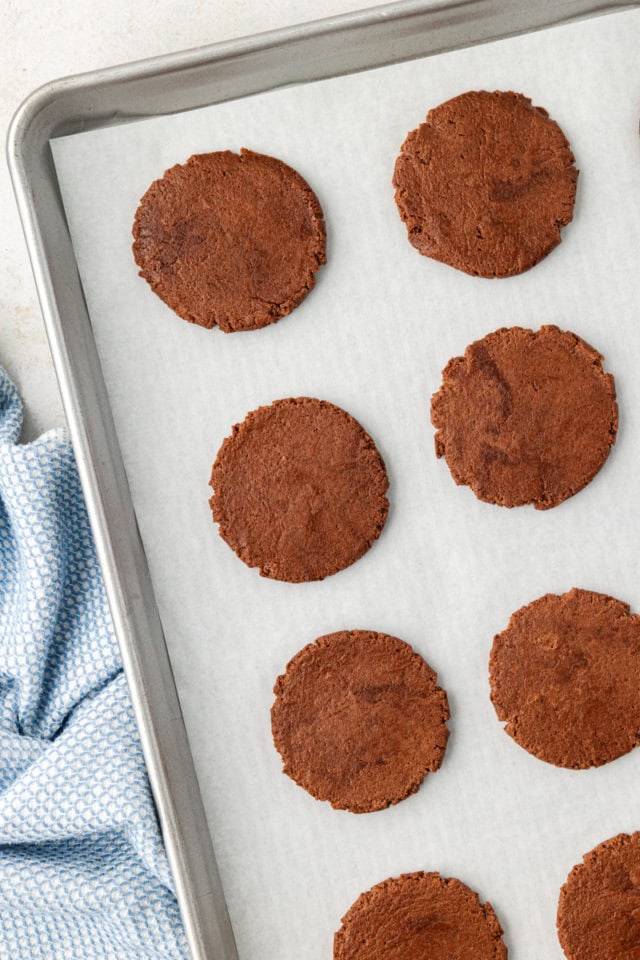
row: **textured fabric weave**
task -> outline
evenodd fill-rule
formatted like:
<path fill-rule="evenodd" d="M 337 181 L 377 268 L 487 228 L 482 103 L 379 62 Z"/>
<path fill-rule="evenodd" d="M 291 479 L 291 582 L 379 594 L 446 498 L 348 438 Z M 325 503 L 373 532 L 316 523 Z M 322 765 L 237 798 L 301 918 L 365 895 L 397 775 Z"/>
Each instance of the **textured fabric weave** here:
<path fill-rule="evenodd" d="M 157 821 L 71 446 L 60 431 L 49 432 L 33 443 L 18 446 L 23 410 L 13 383 L 0 367 L 0 959 L 19 960 L 182 960 L 188 953 Z"/>

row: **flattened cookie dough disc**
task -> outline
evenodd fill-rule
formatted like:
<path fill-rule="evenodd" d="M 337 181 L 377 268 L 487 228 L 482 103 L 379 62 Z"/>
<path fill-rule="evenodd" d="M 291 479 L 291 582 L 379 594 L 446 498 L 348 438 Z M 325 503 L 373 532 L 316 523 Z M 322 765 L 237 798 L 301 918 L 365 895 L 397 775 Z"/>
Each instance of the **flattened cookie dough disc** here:
<path fill-rule="evenodd" d="M 492 906 L 487 902 L 481 903 L 477 894 L 459 880 L 442 878 L 438 873 L 418 872 L 386 880 L 361 895 L 342 920 L 342 926 L 334 937 L 334 960 L 454 960 L 507 960 L 507 950 L 501 938 L 503 932 Z"/>
<path fill-rule="evenodd" d="M 210 505 L 221 536 L 247 565 L 260 567 L 261 576 L 292 582 L 320 580 L 352 564 L 365 553 L 382 531 L 388 511 L 388 482 L 384 462 L 371 438 L 351 415 L 329 402 L 304 397 L 285 399 L 251 412 L 222 444 L 212 469 L 211 484 L 214 491 Z"/>
<path fill-rule="evenodd" d="M 398 209 L 407 228 L 409 240 L 421 253 L 470 274 L 485 277 L 504 277 L 519 274 L 536 264 L 561 241 L 561 228 L 572 220 L 578 173 L 569 144 L 561 130 L 542 108 L 534 107 L 529 99 L 515 92 L 467 92 L 430 110 L 425 123 L 408 135 L 396 163 L 393 181 Z"/>
<path fill-rule="evenodd" d="M 172 167 L 148 189 L 137 210 L 133 227 L 133 253 L 141 275 L 169 307 L 185 320 L 209 328 L 217 325 L 225 332 L 256 329 L 272 323 L 293 310 L 314 286 L 316 270 L 325 262 L 325 228 L 322 210 L 315 194 L 299 174 L 280 160 L 243 149 L 239 155 L 228 151 L 194 155 L 185 164 Z"/>
<path fill-rule="evenodd" d="M 436 685 L 437 676 L 427 663 L 403 641 L 385 634 L 357 630 L 339 632 L 319 638 L 295 655 L 274 686 L 276 698 L 272 708 L 272 730 L 275 744 L 283 760 L 283 771 L 317 799 L 330 801 L 333 807 L 361 813 L 387 808 L 417 791 L 427 773 L 439 769 L 447 744 L 449 712 L 446 693 Z"/>
<path fill-rule="evenodd" d="M 499 719 L 506 722 L 506 732 L 532 755 L 558 766 L 579 769 L 602 765 L 628 752 L 640 743 L 640 616 L 630 614 L 629 605 L 605 595 L 575 588 L 561 596 L 548 594 L 522 608 L 512 615 L 507 629 L 495 637 L 490 659 L 491 697 Z"/>
<path fill-rule="evenodd" d="M 640 956 L 640 833 L 621 834 L 600 844 L 584 857 L 582 863 L 574 867 L 560 893 L 557 920 L 559 941 L 568 960 L 637 960 Z"/>
<path fill-rule="evenodd" d="M 453 358 L 444 370 L 442 387 L 431 399 L 431 420 L 437 431 L 435 438 L 436 456 L 444 458 L 457 485 L 469 485 L 480 500 L 509 507 L 532 504 L 538 509 L 552 509 L 587 485 L 606 460 L 616 436 L 618 415 L 613 377 L 602 370 L 602 356 L 573 333 L 562 331 L 554 326 L 544 326 L 537 332 L 517 327 L 501 329 L 468 346 L 463 357 Z"/>

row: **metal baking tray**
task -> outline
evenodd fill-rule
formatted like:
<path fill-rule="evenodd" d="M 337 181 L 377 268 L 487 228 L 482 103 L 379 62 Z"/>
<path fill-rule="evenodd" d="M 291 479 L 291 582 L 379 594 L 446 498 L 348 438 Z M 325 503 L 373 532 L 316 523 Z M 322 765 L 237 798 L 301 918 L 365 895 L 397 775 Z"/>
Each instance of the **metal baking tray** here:
<path fill-rule="evenodd" d="M 293 84 L 300 84 L 418 58 L 637 6 L 637 2 L 610 0 L 521 0 L 463 0 L 433 3 L 405 0 L 378 8 L 55 81 L 35 92 L 17 111 L 8 135 L 8 159 L 47 331 L 148 768 L 191 952 L 196 960 L 233 960 L 237 953 L 144 552 L 141 541 L 53 163 L 49 142 L 57 137 L 145 118 L 180 112 Z"/>

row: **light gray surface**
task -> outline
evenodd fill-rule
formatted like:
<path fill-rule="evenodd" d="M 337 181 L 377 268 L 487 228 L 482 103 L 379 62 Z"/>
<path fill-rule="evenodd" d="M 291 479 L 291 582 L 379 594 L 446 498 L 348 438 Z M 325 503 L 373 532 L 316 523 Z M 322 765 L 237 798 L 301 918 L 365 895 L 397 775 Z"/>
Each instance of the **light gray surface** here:
<path fill-rule="evenodd" d="M 612 833 L 637 826 L 632 803 L 640 753 L 597 771 L 567 773 L 533 760 L 504 736 L 489 704 L 486 677 L 490 641 L 515 608 L 548 590 L 560 591 L 575 585 L 616 593 L 640 608 L 633 559 L 640 506 L 628 496 L 629 479 L 637 474 L 640 443 L 639 343 L 636 336 L 640 185 L 637 162 L 639 84 L 633 69 L 640 36 L 640 15 L 636 12 L 510 42 L 217 107 L 203 112 L 88 134 L 56 143 L 56 154 L 88 301 L 233 920 L 243 960 L 328 957 L 339 917 L 359 891 L 390 874 L 424 867 L 460 876 L 492 900 L 505 926 L 513 960 L 560 959 L 553 920 L 559 886 L 580 854 Z M 265 331 L 231 337 L 187 326 L 170 313 L 137 277 L 126 238 L 138 197 L 157 172 L 194 151 L 244 145 L 274 153 L 297 167 L 317 190 L 328 218 L 330 260 L 310 298 L 291 316 Z M 443 365 L 472 339 L 504 323 L 554 322 L 574 329 L 606 354 L 606 368 L 615 373 L 621 404 L 621 433 L 610 462 L 586 490 L 553 512 L 499 510 L 454 487 L 445 465 L 434 459 L 426 409 Z M 520 88 L 550 110 L 568 135 L 582 169 L 575 219 L 558 251 L 524 276 L 505 281 L 480 281 L 421 258 L 410 248 L 393 204 L 390 175 L 399 144 L 429 106 L 472 86 Z M 210 461 L 231 424 L 261 402 L 306 392 L 338 402 L 359 418 L 379 443 L 391 473 L 392 512 L 381 540 L 360 563 L 321 584 L 291 586 L 258 579 L 214 535 L 206 502 Z M 289 657 L 314 635 L 347 626 L 382 628 L 412 642 L 433 664 L 451 695 L 453 738 L 442 770 L 414 797 L 392 810 L 359 819 L 318 804 L 280 775 L 267 724 L 271 684 Z"/>
<path fill-rule="evenodd" d="M 190 4 L 187 17 L 182 6 L 173 0 L 111 0 L 107 2 L 69 0 L 1 0 L 3 40 L 0 62 L 0 130 L 5 131 L 20 102 L 39 86 L 58 77 L 236 37 L 325 16 L 336 15 L 368 5 L 363 0 L 315 0 L 312 10 L 306 0 L 275 0 L 266 4 L 251 0 L 214 0 Z M 44 430 L 64 424 L 64 416 L 7 168 L 0 162 L 0 207 L 2 266 L 0 285 L 0 361 L 14 378 L 26 405 L 26 418 L 23 439 L 32 439 Z"/>

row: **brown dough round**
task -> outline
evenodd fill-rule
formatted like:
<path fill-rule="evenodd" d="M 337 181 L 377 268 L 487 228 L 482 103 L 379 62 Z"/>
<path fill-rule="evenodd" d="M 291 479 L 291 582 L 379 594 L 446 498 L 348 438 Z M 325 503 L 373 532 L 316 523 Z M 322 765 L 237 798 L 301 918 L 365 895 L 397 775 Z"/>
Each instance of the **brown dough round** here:
<path fill-rule="evenodd" d="M 382 531 L 388 513 L 387 480 L 384 462 L 371 438 L 351 415 L 328 402 L 306 397 L 280 400 L 249 413 L 242 423 L 234 425 L 231 436 L 224 440 L 212 469 L 211 484 L 214 491 L 210 505 L 221 536 L 248 566 L 258 566 L 262 576 L 292 582 L 320 580 L 352 564 L 365 553 Z"/>
<path fill-rule="evenodd" d="M 256 329 L 272 323 L 295 309 L 315 284 L 314 274 L 325 261 L 325 227 L 322 210 L 314 193 L 299 174 L 280 160 L 243 149 L 239 155 L 228 151 L 194 155 L 185 164 L 172 167 L 148 189 L 137 210 L 133 227 L 135 262 L 155 293 L 184 320 L 209 328 L 217 325 L 225 332 Z"/>
<path fill-rule="evenodd" d="M 463 357 L 452 358 L 443 372 L 443 384 L 431 401 L 431 420 L 437 431 L 435 438 L 436 456 L 444 457 L 457 485 L 469 485 L 480 500 L 509 507 L 533 503 L 538 510 L 554 507 L 586 486 L 606 460 L 616 436 L 618 415 L 613 377 L 603 372 L 601 355 L 572 332 L 564 332 L 554 326 L 544 326 L 537 332 L 517 327 L 501 329 L 468 346 Z"/>
<path fill-rule="evenodd" d="M 542 108 L 534 107 L 529 99 L 514 92 L 467 92 L 432 109 L 423 124 L 408 135 L 396 163 L 393 181 L 397 205 L 412 245 L 425 255 L 473 275 L 485 277 L 505 277 L 522 273 L 543 259 L 561 240 L 561 228 L 572 220 L 578 173 L 570 147 L 560 128 Z"/>
<path fill-rule="evenodd" d="M 548 594 L 522 608 L 512 615 L 507 629 L 495 637 L 490 659 L 491 697 L 499 719 L 506 722 L 506 732 L 519 744 L 536 757 L 558 766 L 579 769 L 602 765 L 628 752 L 640 743 L 640 616 L 631 614 L 627 604 L 605 595 L 575 588 L 561 596 Z"/>
<path fill-rule="evenodd" d="M 557 920 L 558 936 L 567 960 L 640 960 L 640 833 L 629 834 L 621 834 L 600 844 L 584 856 L 582 863 L 574 867 L 560 893 Z"/>
<path fill-rule="evenodd" d="M 271 711 L 273 740 L 283 760 L 283 771 L 317 799 L 329 801 L 334 808 L 363 813 L 383 809 L 417 792 L 426 774 L 440 768 L 447 742 L 449 712 L 446 693 L 436 685 L 437 675 L 407 643 L 385 634 L 356 630 L 325 635 L 303 649 L 287 665 L 285 674 L 277 678 L 274 690 L 276 698 Z"/>
<path fill-rule="evenodd" d="M 373 887 L 358 898 L 342 920 L 342 927 L 334 936 L 334 960 L 455 960 L 507 960 L 507 950 L 501 938 L 503 932 L 490 902 L 481 903 L 477 894 L 458 879 L 443 878 L 437 873 L 418 872 L 389 879 Z"/>

